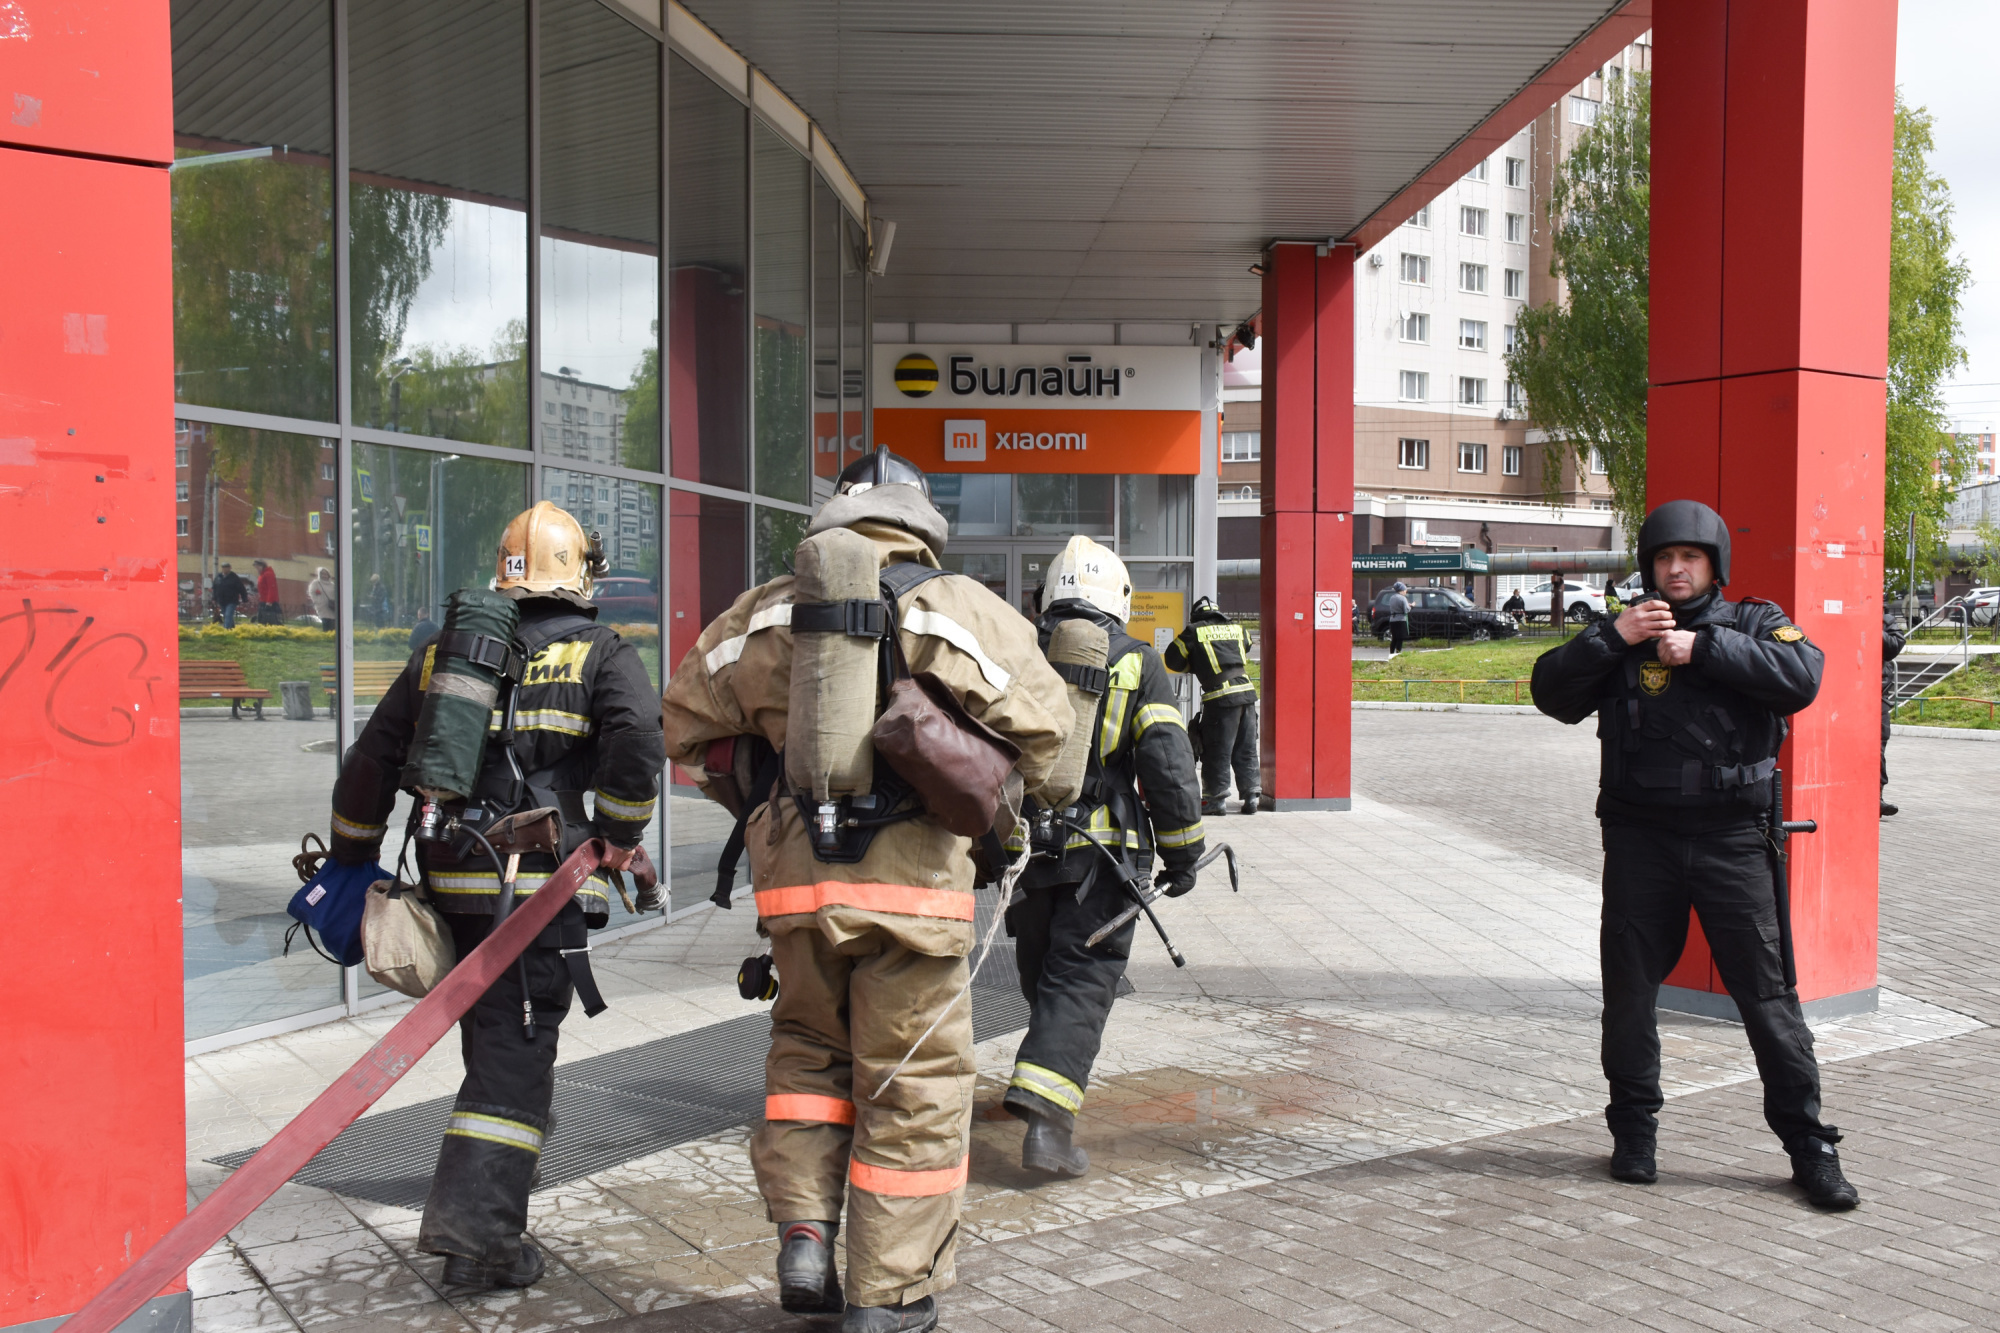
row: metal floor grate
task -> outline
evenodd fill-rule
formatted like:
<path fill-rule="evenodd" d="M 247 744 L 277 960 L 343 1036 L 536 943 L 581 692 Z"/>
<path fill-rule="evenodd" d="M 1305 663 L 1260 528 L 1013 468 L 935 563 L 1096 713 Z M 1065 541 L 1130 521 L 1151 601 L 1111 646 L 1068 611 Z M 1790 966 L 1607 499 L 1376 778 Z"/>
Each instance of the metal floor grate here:
<path fill-rule="evenodd" d="M 763 1112 L 763 1068 L 770 1034 L 768 1009 L 736 1019 L 557 1067 L 554 1100 L 555 1125 L 542 1159 L 539 1188 L 551 1187 L 757 1118 Z M 416 1209 L 423 1205 L 453 1099 L 443 1098 L 365 1117 L 347 1129 L 292 1178 L 300 1183 L 375 1202 Z M 1030 1009 L 1019 993 L 1011 947 L 1001 938 L 971 990 L 974 1039 L 981 1041 L 1026 1027 Z M 208 1159 L 229 1169 L 243 1165 L 254 1149 Z"/>

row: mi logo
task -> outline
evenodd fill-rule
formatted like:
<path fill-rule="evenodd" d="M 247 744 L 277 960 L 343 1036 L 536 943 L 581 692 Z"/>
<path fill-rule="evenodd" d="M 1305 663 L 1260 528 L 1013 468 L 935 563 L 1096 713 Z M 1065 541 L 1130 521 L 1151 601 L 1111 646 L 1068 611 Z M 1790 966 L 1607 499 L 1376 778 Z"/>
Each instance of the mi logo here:
<path fill-rule="evenodd" d="M 984 462 L 987 458 L 986 422 L 982 419 L 972 420 L 945 420 L 944 425 L 944 458 L 946 462 Z"/>

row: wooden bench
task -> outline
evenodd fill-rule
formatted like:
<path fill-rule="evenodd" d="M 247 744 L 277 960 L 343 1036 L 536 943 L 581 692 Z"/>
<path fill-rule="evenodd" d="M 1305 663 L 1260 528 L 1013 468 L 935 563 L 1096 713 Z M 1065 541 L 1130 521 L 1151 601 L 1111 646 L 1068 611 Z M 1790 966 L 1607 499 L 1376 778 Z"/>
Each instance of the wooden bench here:
<path fill-rule="evenodd" d="M 357 696 L 381 696 L 386 694 L 403 670 L 407 660 L 358 660 L 353 663 L 355 692 Z M 319 670 L 322 687 L 328 696 L 330 706 L 337 704 L 338 682 L 336 664 L 321 664 Z"/>
<path fill-rule="evenodd" d="M 182 660 L 179 669 L 180 699 L 230 698 L 232 718 L 240 719 L 240 706 L 246 700 L 254 701 L 256 719 L 262 720 L 262 702 L 273 697 L 269 691 L 251 687 L 246 678 L 241 663 L 234 660 Z"/>

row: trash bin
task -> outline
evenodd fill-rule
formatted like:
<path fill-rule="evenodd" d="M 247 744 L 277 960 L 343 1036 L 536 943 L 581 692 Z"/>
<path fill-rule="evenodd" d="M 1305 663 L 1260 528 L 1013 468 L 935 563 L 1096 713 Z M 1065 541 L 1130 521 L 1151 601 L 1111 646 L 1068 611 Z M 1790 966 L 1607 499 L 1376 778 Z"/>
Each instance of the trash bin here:
<path fill-rule="evenodd" d="M 280 681 L 279 685 L 285 717 L 289 720 L 311 720 L 316 716 L 311 699 L 309 682 L 300 681 Z"/>

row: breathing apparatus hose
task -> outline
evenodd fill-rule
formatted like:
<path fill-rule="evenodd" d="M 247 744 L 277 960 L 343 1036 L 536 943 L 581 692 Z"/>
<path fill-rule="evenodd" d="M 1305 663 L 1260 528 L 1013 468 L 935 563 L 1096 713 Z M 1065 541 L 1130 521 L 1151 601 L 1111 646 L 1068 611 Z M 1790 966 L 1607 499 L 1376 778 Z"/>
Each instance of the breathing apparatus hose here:
<path fill-rule="evenodd" d="M 1143 875 L 1127 874 L 1127 864 L 1117 858 L 1085 829 L 1059 814 L 1057 821 L 1080 836 L 1103 857 L 1112 868 L 1117 882 L 1134 900 L 1137 909 L 1144 913 L 1160 938 L 1176 968 L 1185 968 L 1186 961 L 1169 936 L 1152 908 Z M 1101 932 L 1089 942 L 1094 945 L 1106 932 Z M 1128 920 L 1133 913 L 1128 912 L 1123 919 Z"/>

